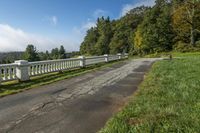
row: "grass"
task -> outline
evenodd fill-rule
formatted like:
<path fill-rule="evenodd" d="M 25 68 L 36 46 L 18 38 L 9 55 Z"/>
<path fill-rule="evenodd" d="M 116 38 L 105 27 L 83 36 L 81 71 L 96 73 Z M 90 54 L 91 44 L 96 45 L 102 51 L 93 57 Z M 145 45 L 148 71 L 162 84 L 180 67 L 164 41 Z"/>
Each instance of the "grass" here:
<path fill-rule="evenodd" d="M 52 83 L 58 81 L 70 78 L 83 74 L 100 69 L 106 67 L 110 66 L 117 63 L 119 63 L 122 61 L 113 61 L 115 62 L 110 62 L 106 64 L 104 63 L 94 65 L 84 68 L 80 69 L 76 69 L 68 71 L 64 71 L 63 73 L 56 72 L 48 74 L 46 74 L 38 76 L 32 77 L 30 81 L 23 82 L 13 81 L 2 83 L 0 86 L 0 97 L 2 97 L 8 95 L 17 93 L 30 89 L 38 87 L 44 85 Z"/>
<path fill-rule="evenodd" d="M 199 56 L 200 54 L 200 52 L 188 52 L 184 53 L 178 52 L 172 51 L 174 52 L 167 52 L 157 53 L 146 55 L 143 57 L 149 58 L 164 57 L 169 57 L 169 56 L 171 53 L 173 57 L 182 57 L 195 56 Z"/>
<path fill-rule="evenodd" d="M 171 61 L 167 60 L 160 61 L 155 63 L 152 68 L 150 72 L 146 75 L 145 79 L 139 87 L 138 91 L 134 94 L 130 101 L 120 112 L 115 115 L 108 121 L 106 125 L 100 132 L 101 133 L 164 133 L 174 132 L 175 133 L 200 133 L 200 53 L 190 53 L 184 54 L 176 53 L 176 57 L 177 56 L 186 58 L 181 58 L 175 59 Z"/>

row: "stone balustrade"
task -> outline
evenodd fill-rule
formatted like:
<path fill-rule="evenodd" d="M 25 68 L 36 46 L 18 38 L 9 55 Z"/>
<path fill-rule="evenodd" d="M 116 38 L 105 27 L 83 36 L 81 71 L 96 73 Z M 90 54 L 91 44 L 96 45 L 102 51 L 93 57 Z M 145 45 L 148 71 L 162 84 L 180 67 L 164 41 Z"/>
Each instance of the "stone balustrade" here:
<path fill-rule="evenodd" d="M 0 83 L 14 80 L 25 81 L 30 80 L 30 77 L 47 73 L 63 71 L 72 69 L 77 68 L 85 67 L 86 66 L 100 63 L 118 60 L 126 58 L 128 58 L 128 54 L 118 54 L 116 55 L 107 55 L 99 56 L 87 57 L 81 56 L 78 58 L 63 59 L 53 60 L 44 61 L 30 62 L 23 60 L 19 60 L 12 64 L 4 64 L 0 65 Z"/>

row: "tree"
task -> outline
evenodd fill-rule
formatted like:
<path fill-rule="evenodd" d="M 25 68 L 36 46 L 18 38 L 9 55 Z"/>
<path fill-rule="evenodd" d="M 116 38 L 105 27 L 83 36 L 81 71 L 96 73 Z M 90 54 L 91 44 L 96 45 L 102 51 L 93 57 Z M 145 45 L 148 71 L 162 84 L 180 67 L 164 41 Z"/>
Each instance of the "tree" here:
<path fill-rule="evenodd" d="M 134 43 L 135 45 L 136 51 L 140 51 L 138 52 L 144 54 L 159 52 L 168 51 L 172 50 L 172 46 L 173 42 L 172 41 L 174 37 L 174 33 L 172 29 L 171 22 L 171 3 L 167 0 L 156 0 L 156 4 L 153 8 L 148 10 L 145 15 L 143 22 L 138 26 L 137 31 L 135 35 Z"/>
<path fill-rule="evenodd" d="M 59 51 L 59 59 L 66 59 L 66 53 L 63 45 L 61 45 Z"/>
<path fill-rule="evenodd" d="M 140 7 L 138 7 L 131 10 L 123 17 L 119 20 L 115 22 L 117 23 L 115 24 L 113 29 L 114 34 L 112 40 L 111 38 L 110 47 L 110 53 L 114 54 L 118 53 L 129 52 L 129 51 L 134 49 L 134 42 L 132 41 L 133 39 L 133 35 L 136 30 L 137 27 L 142 21 L 145 13 L 148 8 L 149 7 L 142 6 Z"/>
<path fill-rule="evenodd" d="M 51 58 L 54 59 L 59 59 L 59 49 L 57 48 L 55 48 L 51 50 Z"/>
<path fill-rule="evenodd" d="M 92 27 L 92 28 L 88 30 L 83 42 L 81 43 L 80 50 L 81 54 L 91 55 L 95 55 L 96 52 L 94 46 L 95 48 L 95 46 L 97 42 L 97 40 L 99 36 L 98 32 L 96 27 Z"/>
<path fill-rule="evenodd" d="M 178 37 L 177 40 L 178 41 L 188 42 L 189 39 L 190 41 L 191 46 L 195 46 L 195 42 L 197 41 L 198 37 L 197 35 L 200 33 L 200 0 L 183 0 L 181 1 L 175 1 L 174 4 L 173 21 L 173 25 L 174 29 L 176 32 Z"/>
<path fill-rule="evenodd" d="M 99 37 L 95 46 L 96 55 L 110 54 L 109 53 L 109 44 L 113 35 L 111 25 L 110 19 L 108 16 L 105 20 L 104 17 L 100 18 L 98 18 L 97 23 L 97 28 L 99 35 Z"/>
<path fill-rule="evenodd" d="M 24 54 L 23 55 L 23 59 L 24 59 L 28 61 L 39 61 L 40 60 L 38 54 L 38 52 L 35 46 L 31 44 L 29 44 L 26 49 Z"/>

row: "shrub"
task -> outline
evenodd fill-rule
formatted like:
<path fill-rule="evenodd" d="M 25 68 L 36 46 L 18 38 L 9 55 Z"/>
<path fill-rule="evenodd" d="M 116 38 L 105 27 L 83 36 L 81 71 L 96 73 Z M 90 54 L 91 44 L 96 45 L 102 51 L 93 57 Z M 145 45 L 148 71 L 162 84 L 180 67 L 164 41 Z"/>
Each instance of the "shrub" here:
<path fill-rule="evenodd" d="M 179 41 L 174 45 L 173 49 L 178 52 L 188 52 L 195 51 L 195 48 L 190 45 L 190 44 L 180 41 Z"/>

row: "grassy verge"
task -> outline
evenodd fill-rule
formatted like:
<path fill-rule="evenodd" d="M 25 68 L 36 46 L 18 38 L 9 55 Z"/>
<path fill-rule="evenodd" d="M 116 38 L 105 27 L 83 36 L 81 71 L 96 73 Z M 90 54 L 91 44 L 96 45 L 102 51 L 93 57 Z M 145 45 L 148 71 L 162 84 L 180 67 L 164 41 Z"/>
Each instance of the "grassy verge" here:
<path fill-rule="evenodd" d="M 191 54 L 184 55 L 182 54 L 177 54 L 177 56 L 183 56 L 187 58 L 174 59 L 173 61 L 169 61 L 165 60 L 155 63 L 143 82 L 140 86 L 138 90 L 131 99 L 129 104 L 120 112 L 108 121 L 105 127 L 99 133 L 133 133 L 137 132 L 142 133 L 166 133 L 170 132 L 179 133 L 200 133 L 200 58 L 199 54 Z"/>
<path fill-rule="evenodd" d="M 165 57 L 169 57 L 169 56 L 171 53 L 173 57 L 181 57 L 196 56 L 200 56 L 200 52 L 188 52 L 184 53 L 178 52 L 161 52 L 163 53 L 158 53 L 146 55 L 143 57 L 150 58 Z"/>
<path fill-rule="evenodd" d="M 120 63 L 118 60 L 118 62 L 114 61 L 116 62 L 111 62 L 106 64 L 104 63 L 99 64 L 90 66 L 85 68 L 80 69 L 76 69 L 68 71 L 64 71 L 63 73 L 56 72 L 48 74 L 46 74 L 39 76 L 32 77 L 30 81 L 22 82 L 14 81 L 2 83 L 2 85 L 0 85 L 0 97 L 2 97 L 8 95 L 13 94 L 24 91 L 30 89 L 40 86 L 52 83 L 58 81 L 70 78 L 86 73 L 96 70 L 113 65 L 113 64 Z"/>

